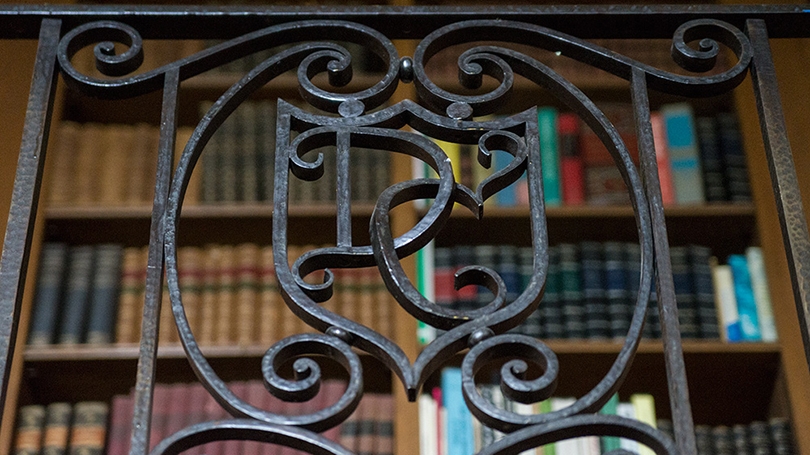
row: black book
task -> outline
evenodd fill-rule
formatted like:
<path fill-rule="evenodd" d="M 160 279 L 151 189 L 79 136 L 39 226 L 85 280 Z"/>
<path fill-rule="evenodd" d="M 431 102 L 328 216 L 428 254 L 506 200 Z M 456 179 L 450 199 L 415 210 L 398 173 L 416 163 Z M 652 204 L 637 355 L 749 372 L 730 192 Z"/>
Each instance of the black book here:
<path fill-rule="evenodd" d="M 558 246 L 560 256 L 559 263 L 559 269 L 561 288 L 561 304 L 566 338 L 586 338 L 586 328 L 584 320 L 584 308 L 582 302 L 582 289 L 581 266 L 579 259 L 577 246 L 572 244 L 562 244 Z"/>
<path fill-rule="evenodd" d="M 720 150 L 722 155 L 728 196 L 729 201 L 748 203 L 752 200 L 745 155 L 743 147 L 739 125 L 736 116 L 731 113 L 722 113 L 717 116 L 717 124 Z"/>
<path fill-rule="evenodd" d="M 76 344 L 82 342 L 87 322 L 92 280 L 95 251 L 93 246 L 85 245 L 71 247 L 69 257 L 67 287 L 65 292 L 58 339 L 58 344 Z"/>
<path fill-rule="evenodd" d="M 688 251 L 686 247 L 672 247 L 670 250 L 673 283 L 677 305 L 681 336 L 687 339 L 694 339 L 699 337 L 700 333 L 699 327 L 697 321 L 697 312 L 695 302 L 689 263 Z"/>
<path fill-rule="evenodd" d="M 713 117 L 696 117 L 695 124 L 701 161 L 704 184 L 705 197 L 707 202 L 720 202 L 728 200 L 723 161 L 719 145 L 717 129 L 717 119 Z"/>
<path fill-rule="evenodd" d="M 534 263 L 532 247 L 520 247 L 517 252 L 518 260 L 518 270 L 520 277 L 520 283 L 519 288 L 521 293 L 527 288 L 533 275 L 533 269 Z M 539 307 L 529 315 L 527 319 L 522 325 L 523 331 L 526 335 L 539 338 L 545 336 L 543 329 L 542 310 L 544 304 L 542 301 Z"/>
<path fill-rule="evenodd" d="M 711 251 L 709 247 L 692 245 L 688 247 L 689 254 L 689 258 L 697 320 L 699 329 L 699 337 L 705 339 L 719 339 L 720 337 L 717 313 L 714 297 L 714 290 L 710 263 Z"/>
<path fill-rule="evenodd" d="M 595 242 L 581 242 L 580 247 L 582 282 L 582 295 L 584 303 L 586 333 L 588 338 L 603 339 L 612 336 L 605 295 L 605 286 L 603 277 L 604 265 L 602 254 L 602 244 Z"/>
<path fill-rule="evenodd" d="M 28 345 L 46 345 L 54 342 L 59 313 L 68 252 L 68 248 L 65 244 L 57 243 L 45 243 L 42 249 L 39 272 L 28 340 Z"/>
<path fill-rule="evenodd" d="M 116 321 L 123 252 L 123 246 L 116 244 L 107 244 L 96 247 L 96 256 L 95 267 L 88 319 L 86 343 L 102 344 L 111 343 L 114 339 L 113 333 Z"/>
<path fill-rule="evenodd" d="M 543 330 L 547 338 L 554 339 L 564 338 L 565 334 L 565 321 L 562 309 L 562 289 L 560 269 L 560 253 L 557 247 L 553 246 L 548 249 L 549 257 L 549 262 L 544 295 L 539 308 L 543 325 Z"/>
<path fill-rule="evenodd" d="M 633 306 L 633 301 L 629 292 L 625 267 L 624 248 L 622 244 L 617 242 L 605 242 L 603 246 L 604 270 L 605 300 L 607 304 L 608 317 L 610 325 L 610 336 L 614 338 L 625 338 L 629 330 Z"/>

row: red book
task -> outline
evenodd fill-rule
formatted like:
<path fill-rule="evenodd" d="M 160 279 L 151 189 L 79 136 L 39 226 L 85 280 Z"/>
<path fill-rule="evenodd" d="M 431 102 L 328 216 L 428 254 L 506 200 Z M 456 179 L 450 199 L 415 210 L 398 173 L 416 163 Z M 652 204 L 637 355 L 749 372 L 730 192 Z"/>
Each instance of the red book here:
<path fill-rule="evenodd" d="M 434 387 L 431 392 L 433 398 L 437 404 L 436 409 L 437 414 L 436 419 L 436 427 L 437 445 L 438 445 L 436 454 L 440 455 L 445 455 L 443 452 L 443 447 L 442 443 L 444 435 L 442 412 L 443 407 L 442 392 L 440 387 Z"/>
<path fill-rule="evenodd" d="M 189 385 L 189 405 L 186 416 L 186 426 L 204 422 L 206 421 L 206 411 L 205 407 L 207 402 L 211 399 L 208 392 L 201 383 L 193 383 Z M 188 450 L 188 455 L 202 455 L 206 453 L 203 446 L 198 446 Z"/>
<path fill-rule="evenodd" d="M 663 205 L 671 205 L 676 203 L 676 200 L 671 166 L 667 144 L 665 123 L 662 115 L 658 112 L 652 112 L 650 118 L 651 125 L 653 136 L 658 170 L 659 182 L 661 191 Z"/>
<path fill-rule="evenodd" d="M 165 430 L 170 410 L 170 384 L 155 384 L 153 392 L 153 399 L 152 414 L 150 430 L 150 441 L 149 445 L 151 451 L 167 434 Z"/>
<path fill-rule="evenodd" d="M 130 440 L 131 434 L 130 430 L 133 418 L 134 404 L 134 397 L 131 393 L 130 395 L 117 395 L 113 398 L 111 408 L 110 426 L 107 455 L 127 455 L 129 451 Z"/>
<path fill-rule="evenodd" d="M 169 386 L 169 410 L 165 422 L 164 438 L 169 436 L 185 428 L 187 416 L 189 412 L 191 388 L 189 384 L 179 383 Z"/>
<path fill-rule="evenodd" d="M 579 119 L 574 113 L 563 113 L 558 115 L 558 131 L 560 158 L 562 192 L 563 204 L 568 205 L 580 205 L 585 203 L 585 185 L 583 163 L 579 148 Z"/>
<path fill-rule="evenodd" d="M 346 383 L 339 380 L 325 380 L 321 386 L 321 392 L 324 396 L 324 403 L 322 409 L 336 403 L 346 390 Z M 328 439 L 334 441 L 339 441 L 340 435 L 340 425 L 336 426 L 323 432 L 322 435 Z"/>

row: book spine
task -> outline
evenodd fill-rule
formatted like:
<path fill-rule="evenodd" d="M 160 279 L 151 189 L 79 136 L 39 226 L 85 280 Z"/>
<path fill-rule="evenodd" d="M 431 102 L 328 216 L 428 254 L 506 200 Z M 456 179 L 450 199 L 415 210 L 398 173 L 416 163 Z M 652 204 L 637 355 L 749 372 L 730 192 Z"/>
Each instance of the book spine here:
<path fill-rule="evenodd" d="M 738 121 L 734 113 L 720 113 L 717 118 L 719 142 L 723 163 L 728 197 L 731 202 L 751 203 L 752 198 L 744 150 Z"/>
<path fill-rule="evenodd" d="M 629 331 L 633 308 L 631 296 L 629 296 L 625 266 L 624 248 L 622 244 L 617 242 L 607 242 L 603 244 L 605 298 L 609 323 L 609 335 L 615 339 L 623 339 Z"/>
<path fill-rule="evenodd" d="M 196 205 L 200 203 L 201 195 L 201 186 L 202 182 L 201 177 L 202 174 L 201 169 L 204 167 L 201 156 L 195 164 L 195 171 L 191 173 L 184 196 L 183 205 Z M 179 161 L 182 154 L 193 133 L 194 129 L 190 127 L 178 127 L 176 132 L 175 155 L 175 160 Z"/>
<path fill-rule="evenodd" d="M 259 113 L 259 120 L 257 134 L 258 151 L 260 178 L 259 186 L 262 201 L 273 201 L 273 191 L 275 180 L 275 136 L 276 112 L 277 108 L 275 102 L 269 101 L 263 101 L 258 105 Z"/>
<path fill-rule="evenodd" d="M 676 203 L 676 198 L 672 174 L 671 162 L 667 145 L 665 122 L 660 112 L 652 112 L 650 118 L 651 128 L 653 133 L 653 137 L 656 155 L 656 160 L 658 169 L 659 183 L 661 191 L 662 201 L 663 205 L 671 205 Z"/>
<path fill-rule="evenodd" d="M 565 327 L 565 318 L 563 312 L 562 289 L 560 265 L 560 252 L 558 247 L 553 246 L 548 249 L 549 257 L 549 262 L 546 281 L 545 292 L 540 308 L 543 325 L 543 330 L 546 336 L 551 339 L 559 339 L 564 337 L 566 332 Z"/>
<path fill-rule="evenodd" d="M 448 451 L 446 455 L 467 455 L 474 452 L 472 425 L 472 416 L 464 401 L 461 391 L 461 370 L 457 368 L 444 368 L 441 374 L 441 383 L 443 404 L 447 414 L 446 430 Z"/>
<path fill-rule="evenodd" d="M 607 305 L 605 299 L 605 287 L 603 274 L 604 268 L 604 263 L 602 255 L 602 245 L 596 242 L 581 242 L 580 247 L 582 286 L 582 296 L 584 304 L 586 337 L 593 339 L 605 339 L 611 336 Z"/>
<path fill-rule="evenodd" d="M 379 395 L 371 393 L 365 395 L 358 408 L 359 412 L 359 420 L 357 428 L 358 435 L 356 442 L 357 446 L 356 455 L 374 455 L 375 437 L 375 419 L 376 409 L 379 405 L 377 398 Z"/>
<path fill-rule="evenodd" d="M 205 248 L 205 255 L 203 265 L 203 275 L 201 295 L 199 335 L 197 335 L 198 343 L 202 345 L 213 345 L 216 340 L 216 332 L 218 288 L 218 274 L 221 260 L 222 250 L 220 246 L 216 245 L 207 245 Z"/>
<path fill-rule="evenodd" d="M 778 340 L 774 317 L 764 265 L 764 261 L 761 248 L 759 247 L 750 247 L 746 249 L 746 258 L 749 270 L 751 280 L 751 284 L 755 300 L 758 319 L 761 331 L 762 341 L 767 342 L 774 342 Z"/>
<path fill-rule="evenodd" d="M 734 284 L 732 272 L 730 266 L 726 265 L 718 265 L 714 259 L 712 266 L 712 274 L 715 297 L 721 324 L 721 333 L 727 342 L 735 342 L 742 341 L 742 333 L 734 288 Z"/>
<path fill-rule="evenodd" d="M 60 402 L 47 405 L 44 431 L 42 443 L 42 455 L 63 455 L 67 453 L 72 413 L 72 406 L 67 403 Z"/>
<path fill-rule="evenodd" d="M 635 418 L 639 421 L 655 428 L 657 427 L 656 412 L 654 399 L 651 394 L 631 394 L 630 401 L 635 411 Z M 639 455 L 653 455 L 654 453 L 651 449 L 643 445 L 639 445 L 638 452 Z"/>
<path fill-rule="evenodd" d="M 127 455 L 129 452 L 131 426 L 134 409 L 134 394 L 127 395 L 117 395 L 113 397 L 111 407 L 110 427 L 107 450 L 107 455 Z"/>
<path fill-rule="evenodd" d="M 677 202 L 681 204 L 693 204 L 705 202 L 699 154 L 694 124 L 694 116 L 690 105 L 683 103 L 664 105 L 661 112 L 665 120 L 667 141 L 673 177 L 673 181 Z"/>
<path fill-rule="evenodd" d="M 239 121 L 239 148 L 237 151 L 237 168 L 240 175 L 237 196 L 238 200 L 246 202 L 255 202 L 259 200 L 258 170 L 257 163 L 257 144 L 256 139 L 257 129 L 256 125 L 257 121 L 257 113 L 258 107 L 256 102 L 247 102 L 241 104 L 237 112 L 237 117 Z"/>
<path fill-rule="evenodd" d="M 693 339 L 699 337 L 699 328 L 697 318 L 697 313 L 694 296 L 692 282 L 692 276 L 690 269 L 688 251 L 686 247 L 670 247 L 670 255 L 673 281 L 678 311 L 678 316 L 681 335 L 684 338 Z"/>
<path fill-rule="evenodd" d="M 731 269 L 734 283 L 734 289 L 742 334 L 743 341 L 761 341 L 762 337 L 760 331 L 756 305 L 754 298 L 747 261 L 744 255 L 729 255 L 728 259 L 728 263 Z"/>
<path fill-rule="evenodd" d="M 518 258 L 518 271 L 520 275 L 520 281 L 519 292 L 521 293 L 528 287 L 533 276 L 534 260 L 534 252 L 532 247 L 520 247 L 517 254 Z M 541 306 L 528 316 L 523 325 L 524 329 L 523 331 L 526 335 L 539 338 L 545 336 L 544 327 L 544 321 L 542 315 L 543 307 L 541 302 Z"/>
<path fill-rule="evenodd" d="M 707 202 L 719 202 L 728 200 L 723 163 L 719 145 L 719 140 L 717 130 L 717 121 L 715 117 L 696 117 L 695 124 L 700 154 L 705 196 Z"/>
<path fill-rule="evenodd" d="M 107 404 L 102 402 L 81 402 L 74 405 L 74 415 L 70 438 L 69 451 L 69 455 L 102 455 L 106 438 L 107 422 L 108 413 L 109 409 Z"/>
<path fill-rule="evenodd" d="M 272 246 L 263 246 L 260 252 L 259 265 L 260 269 L 259 276 L 260 284 L 259 299 L 260 311 L 260 322 L 258 330 L 258 340 L 260 344 L 267 345 L 274 342 L 279 338 L 280 332 L 278 329 L 281 317 L 282 305 L 278 293 L 278 286 L 276 280 L 273 251 Z"/>
<path fill-rule="evenodd" d="M 582 277 L 581 264 L 579 260 L 577 246 L 572 244 L 562 244 L 558 246 L 560 258 L 559 263 L 562 309 L 565 327 L 565 338 L 582 339 L 586 338 L 586 334 L 584 318 L 585 316 L 582 304 L 583 297 L 582 292 Z"/>
<path fill-rule="evenodd" d="M 431 241 L 416 253 L 416 283 L 418 291 L 429 301 L 437 302 L 435 292 L 435 258 L 434 254 L 435 242 Z M 436 338 L 436 329 L 421 321 L 417 321 L 417 341 L 421 346 L 425 346 L 431 342 Z"/>
<path fill-rule="evenodd" d="M 18 413 L 18 418 L 15 441 L 13 450 L 15 455 L 39 455 L 40 451 L 46 412 L 45 407 L 40 405 L 27 405 L 19 408 Z"/>
<path fill-rule="evenodd" d="M 107 147 L 106 140 L 103 133 L 103 126 L 92 123 L 83 125 L 80 141 L 77 148 L 76 171 L 73 181 L 75 189 L 75 205 L 80 206 L 90 206 L 97 202 L 99 194 L 99 180 L 96 175 L 101 170 L 98 163 Z"/>
<path fill-rule="evenodd" d="M 152 200 L 159 143 L 159 130 L 149 125 L 141 123 L 135 126 L 135 135 L 137 139 L 132 149 L 132 154 L 128 161 L 128 171 L 125 186 L 125 205 L 133 206 L 151 204 Z"/>
<path fill-rule="evenodd" d="M 76 174 L 77 155 L 76 151 L 81 135 L 81 126 L 73 122 L 63 121 L 59 125 L 53 145 L 53 150 L 48 154 L 53 156 L 53 173 L 47 188 L 47 199 L 49 207 L 69 206 L 75 202 L 75 188 L 72 182 Z"/>
<path fill-rule="evenodd" d="M 241 346 L 247 346 L 258 341 L 257 330 L 258 313 L 257 308 L 257 291 L 259 260 L 259 246 L 252 243 L 240 244 L 236 249 L 236 259 L 238 267 L 236 274 L 236 295 L 237 312 L 236 323 L 236 343 Z"/>
<path fill-rule="evenodd" d="M 39 274 L 28 340 L 28 345 L 35 346 L 46 345 L 54 342 L 59 314 L 61 297 L 68 249 L 65 244 L 57 243 L 45 243 L 42 249 Z"/>
<path fill-rule="evenodd" d="M 600 438 L 601 440 L 601 453 L 608 453 L 611 451 L 621 449 L 621 438 L 613 436 L 604 436 Z M 614 394 L 602 408 L 599 414 L 610 415 L 617 415 L 617 410 L 619 403 L 619 399 L 618 394 Z"/>
<path fill-rule="evenodd" d="M 91 288 L 94 258 L 95 254 L 94 247 L 87 245 L 71 247 L 68 270 L 67 286 L 58 340 L 58 344 L 76 344 L 82 341 L 86 325 L 89 300 Z"/>
<path fill-rule="evenodd" d="M 720 337 L 718 320 L 712 278 L 710 262 L 711 252 L 710 248 L 702 246 L 690 245 L 689 250 L 690 271 L 692 275 L 692 279 L 695 304 L 699 329 L 700 338 L 707 339 L 719 339 Z"/>
<path fill-rule="evenodd" d="M 96 247 L 96 260 L 92 292 L 90 303 L 86 342 L 90 344 L 107 344 L 113 342 L 114 338 L 115 318 L 116 318 L 121 275 L 123 249 L 121 245 L 115 244 L 106 244 Z"/>
<path fill-rule="evenodd" d="M 579 148 L 579 119 L 574 113 L 562 113 L 558 115 L 557 124 L 559 143 L 560 169 L 562 201 L 565 205 L 580 205 L 585 203 L 585 190 L 584 167 Z"/>
<path fill-rule="evenodd" d="M 543 183 L 543 188 L 545 203 L 548 207 L 560 206 L 562 202 L 562 197 L 560 175 L 560 156 L 558 144 L 557 127 L 557 109 L 550 107 L 542 107 L 538 109 L 538 129 L 540 148 L 540 155 Z"/>
<path fill-rule="evenodd" d="M 431 395 L 425 393 L 420 395 L 418 401 L 419 432 L 420 438 L 420 455 L 438 455 L 438 444 L 436 428 L 437 424 L 436 420 L 438 411 L 438 405 Z"/>
<path fill-rule="evenodd" d="M 128 170 L 128 160 L 131 155 L 134 144 L 134 128 L 126 125 L 109 125 L 100 130 L 105 140 L 106 146 L 96 158 L 99 165 L 99 175 L 95 176 L 99 181 L 99 193 L 98 200 L 100 206 L 122 206 L 125 201 L 125 183 Z"/>

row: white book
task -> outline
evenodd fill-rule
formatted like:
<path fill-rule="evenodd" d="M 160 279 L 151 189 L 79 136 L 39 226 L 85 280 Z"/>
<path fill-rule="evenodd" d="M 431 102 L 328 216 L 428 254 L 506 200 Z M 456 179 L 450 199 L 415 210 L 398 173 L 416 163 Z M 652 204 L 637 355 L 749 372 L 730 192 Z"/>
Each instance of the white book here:
<path fill-rule="evenodd" d="M 531 415 L 535 414 L 534 405 L 530 404 L 526 404 L 513 401 L 511 406 L 513 410 L 516 414 L 525 415 Z M 539 453 L 537 448 L 531 449 L 521 452 L 521 455 L 534 455 L 537 453 Z"/>
<path fill-rule="evenodd" d="M 620 402 L 617 406 L 617 415 L 623 417 L 630 419 L 636 419 L 635 410 L 634 406 L 630 403 L 624 402 Z M 624 438 L 620 438 L 620 448 L 634 453 L 638 453 L 638 443 L 634 440 Z"/>
<path fill-rule="evenodd" d="M 733 276 L 730 266 L 726 265 L 717 265 L 713 263 L 712 268 L 712 278 L 720 323 L 722 335 L 727 342 L 738 342 L 742 340 L 742 332 L 734 288 Z"/>
<path fill-rule="evenodd" d="M 746 249 L 746 256 L 756 307 L 761 336 L 763 342 L 774 342 L 778 340 L 767 280 L 764 267 L 764 263 L 762 251 L 760 247 L 753 246 Z"/>
<path fill-rule="evenodd" d="M 555 443 L 555 453 L 562 455 L 588 455 L 581 452 L 582 448 L 580 441 L 576 438 L 572 438 L 559 441 Z M 556 411 L 564 409 L 573 405 L 577 401 L 573 398 L 551 398 L 551 407 L 552 411 Z"/>
<path fill-rule="evenodd" d="M 437 404 L 433 397 L 427 394 L 423 394 L 419 396 L 418 403 L 420 455 L 438 455 L 438 438 L 436 430 L 437 426 Z"/>

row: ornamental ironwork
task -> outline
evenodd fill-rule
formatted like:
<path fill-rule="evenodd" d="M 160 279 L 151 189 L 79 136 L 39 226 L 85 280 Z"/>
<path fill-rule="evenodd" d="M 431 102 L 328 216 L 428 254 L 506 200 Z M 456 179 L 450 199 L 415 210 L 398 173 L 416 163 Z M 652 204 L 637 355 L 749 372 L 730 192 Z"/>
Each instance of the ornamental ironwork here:
<path fill-rule="evenodd" d="M 149 263 L 131 449 L 132 454 L 147 453 L 164 263 L 174 320 L 190 364 L 205 388 L 231 415 L 230 419 L 193 425 L 165 438 L 151 453 L 171 455 L 210 441 L 232 438 L 271 442 L 319 454 L 347 454 L 346 448 L 318 434 L 343 422 L 356 408 L 364 392 L 359 351 L 376 358 L 391 371 L 413 401 L 429 377 L 452 358 L 462 354 L 463 396 L 472 414 L 485 425 L 507 434 L 481 453 L 511 454 L 573 436 L 612 435 L 637 440 L 660 454 L 696 453 L 650 118 L 649 90 L 697 98 L 727 93 L 753 71 L 766 137 L 785 138 L 772 75 L 765 24 L 794 20 L 788 8 L 650 10 L 638 21 L 631 9 L 594 9 L 546 10 L 547 17 L 557 17 L 564 32 L 548 27 L 543 11 L 481 10 L 322 10 L 249 11 L 232 37 L 222 30 L 241 21 L 236 11 L 144 9 L 127 14 L 114 10 L 9 9 L 0 20 L 41 21 L 38 58 L 11 217 L 2 259 L 3 314 L 17 316 L 44 151 L 57 74 L 74 90 L 97 98 L 120 99 L 157 91 L 162 93 L 161 133 L 149 251 Z M 178 276 L 177 241 L 184 196 L 192 171 L 215 132 L 244 101 L 275 78 L 294 70 L 307 110 L 280 99 L 274 126 L 276 130 L 272 242 L 281 296 L 294 314 L 318 332 L 290 336 L 268 347 L 260 369 L 268 392 L 286 401 L 305 401 L 316 395 L 322 374 L 312 355 L 333 357 L 346 371 L 350 384 L 336 403 L 304 415 L 287 415 L 266 411 L 234 395 L 207 361 L 186 318 Z M 528 79 L 582 119 L 606 146 L 627 187 L 635 215 L 642 265 L 632 322 L 609 372 L 570 406 L 552 413 L 523 415 L 493 406 L 476 389 L 476 375 L 487 363 L 510 357 L 500 370 L 502 391 L 511 400 L 530 404 L 552 396 L 560 368 L 555 353 L 540 339 L 508 332 L 541 306 L 548 267 L 548 247 L 536 107 L 490 119 L 489 114 L 507 111 L 516 77 Z M 457 203 L 471 212 L 470 224 L 486 217 L 485 202 L 523 176 L 527 177 L 533 262 L 531 283 L 517 298 L 507 301 L 505 283 L 496 271 L 478 264 L 458 271 L 455 286 L 480 285 L 492 291 L 491 301 L 473 310 L 448 309 L 423 296 L 409 278 L 401 261 L 426 246 L 444 226 Z M 626 378 L 640 341 L 652 285 L 657 287 L 676 440 L 631 419 L 597 414 Z M 443 332 L 412 361 L 396 343 L 370 328 L 326 309 L 320 304 L 332 296 L 335 270 L 376 266 L 389 292 L 409 315 Z M 325 153 L 335 153 L 337 237 L 332 247 L 315 248 L 298 258 L 287 258 L 289 189 L 291 179 L 314 181 L 323 178 Z M 370 243 L 358 245 L 353 236 L 349 156 L 357 147 L 407 155 L 432 168 L 436 177 L 394 182 L 378 195 L 368 226 Z M 581 89 L 525 50 L 526 46 L 557 53 L 627 80 L 634 110 L 640 167 L 634 166 L 629 149 L 608 117 Z M 174 167 L 173 153 L 181 81 L 266 49 L 276 50 L 225 91 L 202 117 Z M 672 39 L 672 57 L 685 74 L 658 69 L 575 36 L 572 21 L 583 13 L 589 22 L 602 13 L 607 24 L 662 24 L 605 32 L 606 36 L 660 37 L 663 29 Z M 158 37 L 201 38 L 206 31 L 171 29 L 166 20 L 175 18 L 181 23 L 226 24 L 208 34 L 226 41 L 155 69 L 139 72 L 144 53 L 140 27 Z M 508 153 L 511 161 L 473 189 L 456 180 L 446 151 L 429 138 L 477 146 L 477 165 L 490 167 L 495 153 Z M 385 69 L 370 87 L 354 92 L 336 90 L 352 79 L 352 56 L 343 43 L 359 44 L 384 62 Z M 441 50 L 467 43 L 458 60 L 459 81 L 472 95 L 437 86 L 425 68 Z M 778 194 L 797 193 L 787 144 L 770 145 Z M 398 236 L 392 232 L 390 213 L 396 206 L 427 198 L 432 203 L 414 226 Z M 785 228 L 795 265 L 805 259 L 808 247 L 804 223 L 791 223 Z M 71 63 L 76 52 L 92 45 L 96 64 L 103 77 L 83 73 Z M 7 378 L 17 320 L 3 319 L 4 373 Z M 793 267 L 799 308 L 806 299 L 807 268 Z M 420 39 L 412 56 L 400 56 L 391 39 L 404 37 Z M 414 83 L 418 99 L 391 102 L 398 85 Z M 725 48 L 736 56 L 730 65 L 707 74 Z M 783 219 L 794 219 L 801 210 L 794 200 L 783 206 Z M 280 366 L 294 361 L 294 379 L 279 374 Z M 315 285 L 303 279 L 317 270 L 326 276 Z M 541 370 L 535 378 L 524 377 L 529 363 Z M 330 86 L 319 86 L 312 80 L 325 72 Z M 480 92 L 483 79 L 494 79 L 492 88 Z M 606 30 L 581 28 L 590 38 Z M 415 24 L 423 16 L 430 25 Z"/>

